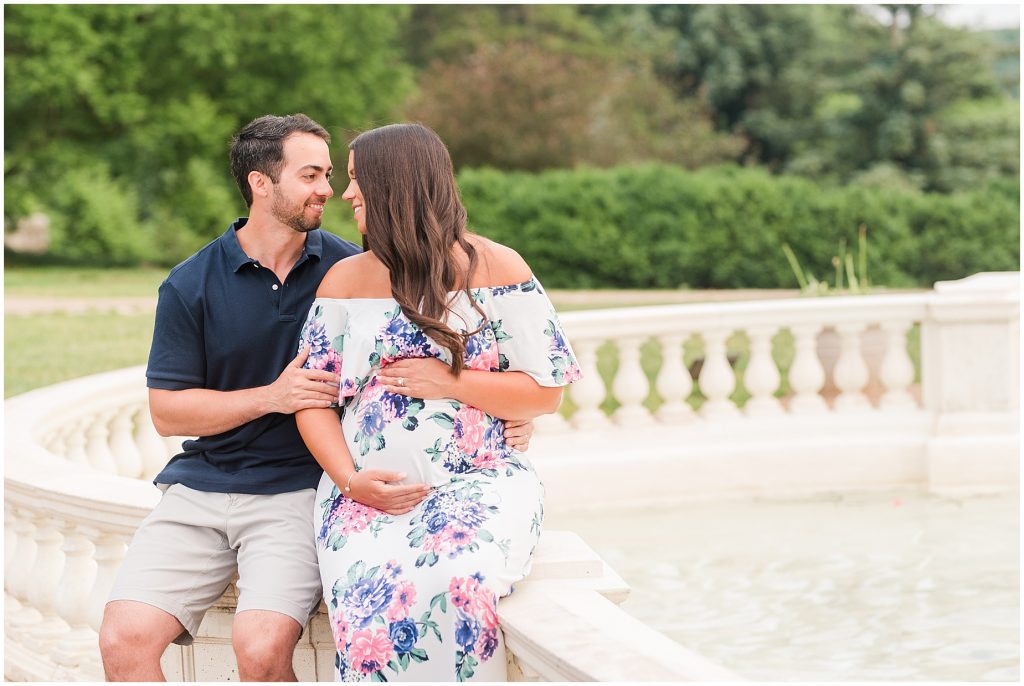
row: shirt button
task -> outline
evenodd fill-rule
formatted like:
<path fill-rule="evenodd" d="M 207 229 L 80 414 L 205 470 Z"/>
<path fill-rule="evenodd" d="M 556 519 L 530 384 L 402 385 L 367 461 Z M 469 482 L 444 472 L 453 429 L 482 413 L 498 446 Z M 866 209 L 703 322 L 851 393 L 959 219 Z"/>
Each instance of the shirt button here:
<path fill-rule="evenodd" d="M 277 284 L 273 284 L 272 287 L 273 290 L 278 290 L 278 286 Z"/>

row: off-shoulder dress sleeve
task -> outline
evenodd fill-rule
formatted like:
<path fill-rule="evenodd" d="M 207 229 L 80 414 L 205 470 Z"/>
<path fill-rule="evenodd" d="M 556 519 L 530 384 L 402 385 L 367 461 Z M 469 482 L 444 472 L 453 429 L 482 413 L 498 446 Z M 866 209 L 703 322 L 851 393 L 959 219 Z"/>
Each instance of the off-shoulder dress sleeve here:
<path fill-rule="evenodd" d="M 302 368 L 322 370 L 338 374 L 341 378 L 339 393 L 339 401 L 356 395 L 357 387 L 354 365 L 347 362 L 345 354 L 345 344 L 348 337 L 348 312 L 343 302 L 337 300 L 317 298 L 313 303 L 301 330 L 298 346 L 298 352 L 308 345 L 311 351 Z"/>
<path fill-rule="evenodd" d="M 490 324 L 498 344 L 502 369 L 526 372 L 541 385 L 550 387 L 570 385 L 581 377 L 579 365 L 553 305 L 537 280 L 533 279 L 521 285 L 492 289 Z"/>

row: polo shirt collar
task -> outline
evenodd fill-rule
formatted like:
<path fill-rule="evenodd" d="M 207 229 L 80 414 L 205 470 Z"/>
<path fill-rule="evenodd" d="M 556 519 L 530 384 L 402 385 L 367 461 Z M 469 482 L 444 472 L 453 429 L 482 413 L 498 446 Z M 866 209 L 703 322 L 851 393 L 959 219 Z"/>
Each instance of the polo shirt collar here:
<path fill-rule="evenodd" d="M 231 224 L 226 232 L 222 235 L 220 240 L 230 267 L 236 272 L 246 265 L 256 263 L 253 259 L 247 255 L 241 247 L 236 234 L 248 221 L 248 217 L 240 217 Z M 303 258 L 314 257 L 318 260 L 322 259 L 323 244 L 322 229 L 306 232 L 306 239 L 302 255 L 298 263 L 302 263 Z"/>

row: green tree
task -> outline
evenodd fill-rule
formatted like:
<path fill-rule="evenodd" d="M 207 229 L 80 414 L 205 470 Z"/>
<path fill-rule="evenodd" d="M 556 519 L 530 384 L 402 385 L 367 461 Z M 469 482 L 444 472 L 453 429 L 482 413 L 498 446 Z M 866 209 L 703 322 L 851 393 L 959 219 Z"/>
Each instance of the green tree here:
<path fill-rule="evenodd" d="M 1019 174 L 1019 127 L 1011 122 L 1017 107 L 1005 94 L 992 60 L 1006 57 L 1007 45 L 995 43 L 988 35 L 946 26 L 934 17 L 932 7 L 919 5 L 883 5 L 889 19 L 885 22 L 855 6 L 803 6 L 690 5 L 649 7 L 656 22 L 677 32 L 673 57 L 661 60 L 660 66 L 681 96 L 705 93 L 719 131 L 741 133 L 749 140 L 748 161 L 834 183 L 854 181 L 871 185 L 893 184 L 947 192 L 1003 174 Z"/>
<path fill-rule="evenodd" d="M 406 104 L 406 116 L 432 125 L 447 142 L 457 165 L 533 170 L 587 164 L 602 166 L 651 160 L 670 161 L 693 167 L 737 158 L 745 143 L 739 137 L 715 132 L 709 121 L 707 104 L 698 98 L 678 100 L 654 72 L 654 62 L 670 34 L 656 25 L 645 10 L 628 7 L 606 9 L 568 6 L 420 6 L 415 7 L 407 38 L 411 60 L 422 67 L 417 94 Z"/>
<path fill-rule="evenodd" d="M 394 6 L 209 6 L 5 5 L 5 126 L 19 135 L 5 138 L 5 186 L 20 190 L 16 198 L 5 198 L 5 219 L 9 223 L 35 208 L 53 216 L 54 254 L 68 258 L 122 261 L 141 258 L 173 262 L 221 232 L 226 222 L 245 208 L 229 174 L 227 159 L 228 138 L 247 121 L 266 113 L 306 112 L 342 139 L 346 131 L 388 119 L 413 85 L 397 39 L 409 8 Z M 81 189 L 79 194 L 98 193 L 97 204 L 125 213 L 123 229 L 113 233 L 87 201 L 52 203 L 63 187 Z M 132 246 L 127 252 L 116 245 L 126 231 L 137 235 L 121 242 Z M 96 183 L 84 183 L 82 173 L 97 173 Z"/>

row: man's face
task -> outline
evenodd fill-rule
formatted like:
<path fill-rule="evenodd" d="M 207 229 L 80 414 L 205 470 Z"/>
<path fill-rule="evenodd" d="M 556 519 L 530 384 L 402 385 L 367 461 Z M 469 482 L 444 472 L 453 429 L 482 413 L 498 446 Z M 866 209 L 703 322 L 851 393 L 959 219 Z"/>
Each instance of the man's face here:
<path fill-rule="evenodd" d="M 304 233 L 320 227 L 326 201 L 334 194 L 329 182 L 333 170 L 330 158 L 328 144 L 317 135 L 305 133 L 297 133 L 289 136 L 283 141 L 284 162 L 277 183 L 272 183 L 271 212 L 275 219 L 296 231 Z"/>

